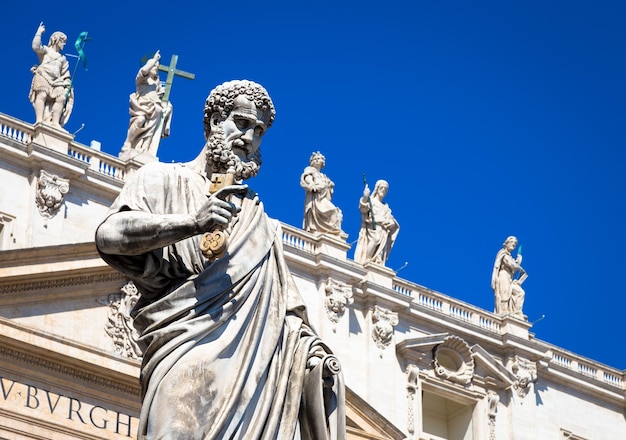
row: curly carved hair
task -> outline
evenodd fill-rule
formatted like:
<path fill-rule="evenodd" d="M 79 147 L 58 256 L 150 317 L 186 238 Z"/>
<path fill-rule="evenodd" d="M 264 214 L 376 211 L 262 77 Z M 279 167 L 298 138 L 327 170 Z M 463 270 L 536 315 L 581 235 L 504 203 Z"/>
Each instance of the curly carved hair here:
<path fill-rule="evenodd" d="M 272 101 L 268 93 L 264 87 L 252 81 L 246 80 L 233 80 L 220 85 L 211 91 L 205 102 L 204 115 L 204 131 L 207 138 L 210 132 L 210 118 L 213 113 L 218 112 L 223 120 L 227 118 L 233 108 L 234 102 L 238 96 L 243 95 L 251 101 L 255 103 L 257 109 L 270 112 L 268 127 L 271 126 L 275 118 L 275 109 Z"/>
<path fill-rule="evenodd" d="M 319 158 L 325 163 L 326 158 L 325 157 L 321 152 L 317 151 L 318 152 L 313 152 L 311 156 L 310 155 L 309 163 L 312 164 L 314 160 L 314 159 Z"/>
<path fill-rule="evenodd" d="M 59 41 L 67 42 L 67 35 L 60 31 L 55 31 L 55 32 L 51 34 L 48 44 L 49 47 L 53 47 L 56 46 Z"/>

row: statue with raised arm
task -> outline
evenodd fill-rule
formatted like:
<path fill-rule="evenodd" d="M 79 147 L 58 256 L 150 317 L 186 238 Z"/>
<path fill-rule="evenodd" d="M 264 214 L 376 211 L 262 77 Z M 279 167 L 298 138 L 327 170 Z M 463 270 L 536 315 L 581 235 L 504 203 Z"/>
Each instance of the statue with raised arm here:
<path fill-rule="evenodd" d="M 301 177 L 300 184 L 306 193 L 305 198 L 303 229 L 308 232 L 317 232 L 335 235 L 340 235 L 344 232 L 341 230 L 342 214 L 341 210 L 332 203 L 331 200 L 334 188 L 334 184 L 325 174 L 321 172 L 325 165 L 325 158 L 319 151 L 313 153 L 310 158 L 310 166 L 305 168 Z"/>
<path fill-rule="evenodd" d="M 502 315 L 508 314 L 525 319 L 522 310 L 524 301 L 525 293 L 521 285 L 527 277 L 525 270 L 521 266 L 522 258 L 521 251 L 518 250 L 516 258 L 513 258 L 512 253 L 519 243 L 515 236 L 508 236 L 496 256 L 492 273 L 491 285 L 494 292 L 495 308 L 495 313 Z M 519 273 L 519 278 L 514 277 Z"/>
<path fill-rule="evenodd" d="M 156 158 L 158 148 L 161 138 L 169 136 L 172 111 L 172 103 L 162 101 L 165 90 L 159 78 L 160 53 L 158 50 L 139 70 L 136 76 L 136 92 L 130 95 L 129 106 L 130 120 L 127 135 L 119 156 L 125 160 L 145 152 Z"/>
<path fill-rule="evenodd" d="M 65 56 L 61 52 L 67 41 L 66 35 L 59 31 L 52 33 L 47 46 L 42 44 L 42 36 L 45 31 L 45 23 L 41 22 L 32 41 L 32 48 L 39 60 L 39 64 L 30 68 L 33 75 L 29 98 L 34 107 L 36 119 L 35 123 L 47 123 L 60 128 L 64 126 L 68 120 L 73 106 L 73 92 L 71 88 L 71 76 L 69 70 L 69 64 Z"/>
<path fill-rule="evenodd" d="M 256 175 L 261 164 L 259 146 L 264 135 L 275 119 L 274 104 L 264 88 L 252 81 L 230 81 L 215 88 L 206 99 L 204 118 L 206 144 L 195 160 L 185 163 L 150 162 L 137 170 L 128 180 L 96 233 L 96 245 L 104 261 L 130 277 L 141 294 L 132 314 L 143 353 L 141 380 L 143 401 L 139 424 L 139 439 L 184 439 L 188 440 L 237 439 L 285 439 L 320 440 L 345 438 L 345 415 L 343 383 L 339 363 L 309 325 L 305 306 L 290 273 L 284 256 L 280 223 L 267 217 L 258 195 L 241 182 Z"/>
<path fill-rule="evenodd" d="M 359 202 L 359 207 L 361 214 L 361 226 L 355 252 L 354 260 L 359 263 L 363 264 L 371 262 L 384 265 L 388 258 L 399 231 L 399 224 L 393 216 L 388 204 L 383 202 L 389 187 L 388 182 L 384 180 L 378 180 L 375 185 L 374 191 L 370 194 L 369 186 L 366 183 L 363 194 Z"/>

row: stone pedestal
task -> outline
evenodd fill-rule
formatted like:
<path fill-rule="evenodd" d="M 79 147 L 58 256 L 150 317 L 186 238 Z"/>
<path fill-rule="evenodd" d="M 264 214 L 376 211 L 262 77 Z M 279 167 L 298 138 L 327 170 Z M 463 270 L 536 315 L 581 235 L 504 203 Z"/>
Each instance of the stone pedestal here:
<path fill-rule="evenodd" d="M 529 339 L 529 329 L 533 326 L 529 322 L 511 315 L 507 315 L 502 318 L 502 333 L 506 333 L 525 339 Z"/>
<path fill-rule="evenodd" d="M 62 128 L 49 125 L 42 123 L 38 123 L 34 125 L 34 135 L 30 143 L 35 143 L 59 152 L 64 154 L 68 153 L 70 143 L 74 140 L 74 136 Z"/>
<path fill-rule="evenodd" d="M 337 236 L 326 234 L 320 234 L 315 238 L 318 243 L 317 247 L 317 253 L 328 255 L 341 260 L 345 260 L 347 257 L 347 250 L 350 249 L 350 245 L 346 243 L 347 234 L 342 234 L 342 236 Z"/>
<path fill-rule="evenodd" d="M 368 271 L 367 280 L 373 283 L 381 286 L 387 288 L 392 289 L 393 285 L 393 279 L 396 275 L 395 271 L 392 270 L 382 265 L 375 263 L 366 263 L 362 266 Z"/>

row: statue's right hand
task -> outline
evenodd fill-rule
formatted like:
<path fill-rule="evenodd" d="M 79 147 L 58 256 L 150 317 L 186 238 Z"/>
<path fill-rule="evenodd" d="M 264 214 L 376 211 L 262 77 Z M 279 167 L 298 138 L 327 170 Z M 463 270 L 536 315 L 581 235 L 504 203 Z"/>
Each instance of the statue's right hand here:
<path fill-rule="evenodd" d="M 231 194 L 245 194 L 248 189 L 247 185 L 231 185 L 223 188 L 207 198 L 206 202 L 202 205 L 195 215 L 195 221 L 198 226 L 199 233 L 209 232 L 213 230 L 217 227 L 225 227 L 238 212 L 240 209 L 230 202 L 226 200 Z"/>
<path fill-rule="evenodd" d="M 42 34 L 45 32 L 45 27 L 43 22 L 40 22 L 40 23 L 37 30 L 37 34 L 41 35 Z"/>

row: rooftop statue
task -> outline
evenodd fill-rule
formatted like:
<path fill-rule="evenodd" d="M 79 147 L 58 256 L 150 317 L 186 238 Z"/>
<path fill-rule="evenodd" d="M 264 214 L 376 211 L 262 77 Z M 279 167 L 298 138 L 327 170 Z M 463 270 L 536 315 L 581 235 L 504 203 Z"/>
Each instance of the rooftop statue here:
<path fill-rule="evenodd" d="M 161 138 L 169 136 L 172 111 L 172 105 L 169 101 L 165 102 L 162 100 L 165 90 L 159 78 L 160 54 L 158 50 L 152 58 L 147 61 L 145 65 L 140 68 L 136 76 L 136 92 L 130 95 L 129 106 L 130 120 L 127 135 L 119 156 L 125 160 L 147 151 L 152 156 L 156 157 L 158 148 Z"/>
<path fill-rule="evenodd" d="M 527 277 L 525 270 L 521 267 L 522 257 L 520 248 L 515 259 L 511 254 L 518 244 L 518 239 L 514 236 L 509 236 L 505 241 L 502 248 L 497 253 L 492 274 L 491 285 L 494 292 L 495 302 L 495 313 L 501 315 L 505 315 L 509 314 L 520 318 L 525 319 L 522 310 L 525 294 L 521 285 Z M 514 278 L 519 272 L 519 278 Z"/>
<path fill-rule="evenodd" d="M 325 165 L 325 157 L 319 152 L 314 152 L 310 158 L 310 166 L 305 168 L 301 177 L 300 184 L 306 193 L 305 198 L 303 229 L 308 232 L 315 232 L 326 233 L 334 235 L 340 235 L 344 232 L 341 230 L 342 214 L 341 210 L 331 202 L 334 188 L 334 184 L 325 174 L 321 172 Z"/>
<path fill-rule="evenodd" d="M 34 107 L 36 119 L 35 123 L 47 123 L 60 128 L 64 126 L 68 120 L 73 106 L 73 92 L 71 88 L 71 76 L 69 70 L 69 64 L 65 56 L 61 53 L 67 41 L 67 36 L 59 31 L 52 33 L 47 46 L 42 44 L 42 35 L 46 30 L 43 21 L 39 26 L 32 41 L 32 48 L 39 60 L 39 64 L 32 67 L 33 78 L 30 91 L 29 98 Z"/>
<path fill-rule="evenodd" d="M 388 182 L 384 180 L 380 180 L 376 182 L 374 190 L 370 197 L 370 188 L 366 183 L 363 194 L 359 202 L 359 207 L 361 214 L 361 227 L 355 251 L 354 261 L 363 264 L 371 262 L 384 265 L 388 258 L 399 231 L 399 224 L 393 216 L 388 204 L 383 202 L 389 187 Z"/>
<path fill-rule="evenodd" d="M 104 261 L 131 277 L 141 295 L 132 313 L 143 353 L 141 376 L 143 402 L 139 425 L 139 439 L 316 439 L 345 439 L 345 413 L 342 375 L 337 360 L 309 326 L 305 305 L 288 270 L 283 251 L 280 223 L 267 217 L 258 195 L 241 182 L 259 172 L 261 139 L 276 117 L 273 104 L 264 87 L 249 81 L 230 81 L 215 88 L 206 99 L 204 114 L 206 144 L 195 160 L 183 164 L 150 162 L 131 175 L 96 234 L 96 244 Z"/>

